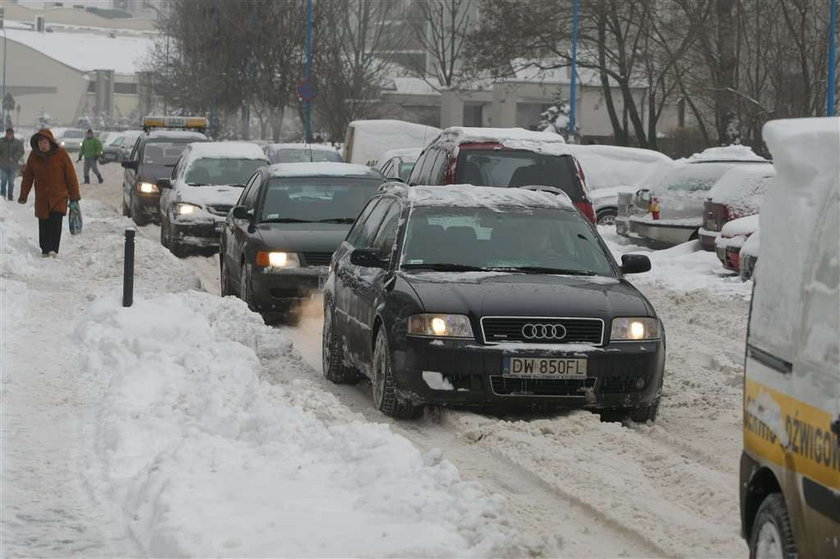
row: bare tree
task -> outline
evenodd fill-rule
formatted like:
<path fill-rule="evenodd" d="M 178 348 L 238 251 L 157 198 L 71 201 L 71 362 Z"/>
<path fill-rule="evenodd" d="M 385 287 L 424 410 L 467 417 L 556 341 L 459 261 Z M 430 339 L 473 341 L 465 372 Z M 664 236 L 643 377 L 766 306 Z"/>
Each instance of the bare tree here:
<path fill-rule="evenodd" d="M 433 76 L 441 86 L 451 88 L 463 73 L 462 63 L 464 46 L 467 38 L 467 33 L 473 22 L 472 16 L 473 0 L 415 0 L 410 21 L 411 30 L 414 37 L 431 59 L 431 67 L 410 68 L 421 77 Z"/>

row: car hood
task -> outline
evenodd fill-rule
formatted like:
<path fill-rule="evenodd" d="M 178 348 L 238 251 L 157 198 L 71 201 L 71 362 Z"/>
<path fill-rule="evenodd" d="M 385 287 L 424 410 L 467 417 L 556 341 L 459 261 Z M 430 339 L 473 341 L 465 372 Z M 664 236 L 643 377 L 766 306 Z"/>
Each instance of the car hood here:
<path fill-rule="evenodd" d="M 179 201 L 201 206 L 214 205 L 231 206 L 235 205 L 243 191 L 242 187 L 224 185 L 190 186 L 182 183 L 178 188 L 177 197 Z"/>
<path fill-rule="evenodd" d="M 266 248 L 271 249 L 285 250 L 291 252 L 334 252 L 346 237 L 351 225 L 344 224 L 295 223 L 293 224 L 258 224 L 256 228 Z"/>
<path fill-rule="evenodd" d="M 143 164 L 140 168 L 140 177 L 142 181 L 154 183 L 159 179 L 168 178 L 172 175 L 172 167 L 161 165 L 155 165 Z"/>
<path fill-rule="evenodd" d="M 427 312 L 441 312 L 487 316 L 595 317 L 607 320 L 616 316 L 646 316 L 654 314 L 653 309 L 643 296 L 631 285 L 623 279 L 596 276 L 592 277 L 480 272 L 456 273 L 426 272 L 403 272 L 399 273 L 416 293 Z"/>

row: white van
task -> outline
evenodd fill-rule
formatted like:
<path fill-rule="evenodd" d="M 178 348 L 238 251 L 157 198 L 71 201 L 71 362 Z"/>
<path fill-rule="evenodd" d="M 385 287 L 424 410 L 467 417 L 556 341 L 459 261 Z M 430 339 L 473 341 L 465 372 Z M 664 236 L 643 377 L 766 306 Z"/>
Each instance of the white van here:
<path fill-rule="evenodd" d="M 761 239 L 747 339 L 744 396 L 744 447 L 741 460 L 740 481 L 742 532 L 750 547 L 750 557 L 840 557 L 840 118 L 814 118 L 772 121 L 764 127 L 764 138 L 771 151 L 777 173 L 764 199 L 760 216 Z"/>
<path fill-rule="evenodd" d="M 440 134 L 441 130 L 434 127 L 404 121 L 384 119 L 380 120 L 361 120 L 350 122 L 347 130 L 343 156 L 345 162 L 350 163 L 364 164 L 373 167 L 378 165 L 383 154 L 389 150 L 401 148 L 423 148 Z"/>

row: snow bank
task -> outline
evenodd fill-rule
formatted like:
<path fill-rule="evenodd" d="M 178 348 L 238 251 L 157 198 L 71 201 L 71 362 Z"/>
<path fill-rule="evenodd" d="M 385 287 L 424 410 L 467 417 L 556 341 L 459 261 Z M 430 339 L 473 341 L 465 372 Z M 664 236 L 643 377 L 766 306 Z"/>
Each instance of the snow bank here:
<path fill-rule="evenodd" d="M 760 220 L 762 239 L 759 261 L 762 279 L 756 285 L 751 326 L 751 336 L 757 345 L 780 356 L 792 355 L 799 325 L 798 312 L 802 305 L 802 282 L 813 230 L 830 192 L 837 189 L 840 178 L 840 118 L 803 118 L 772 121 L 764 126 L 764 137 L 773 156 L 777 173 L 762 204 Z"/>
<path fill-rule="evenodd" d="M 726 146 L 709 148 L 680 161 L 697 162 L 720 161 L 745 161 L 766 162 L 767 160 L 753 152 L 753 150 L 747 146 L 739 145 Z"/>
<path fill-rule="evenodd" d="M 523 188 L 512 188 L 482 187 L 470 185 L 445 185 L 443 186 L 417 186 L 409 188 L 409 198 L 416 206 L 483 207 L 500 210 L 505 207 L 575 208 L 568 196 L 561 192 L 557 193 Z"/>
<path fill-rule="evenodd" d="M 729 208 L 730 212 L 736 216 L 745 216 L 757 214 L 763 197 L 771 180 L 775 175 L 775 170 L 772 166 L 764 164 L 744 165 L 735 167 L 725 173 L 709 192 L 709 198 L 713 203 L 726 204 Z"/>
<path fill-rule="evenodd" d="M 81 348 L 82 371 L 91 386 L 101 386 L 87 469 L 88 482 L 99 500 L 112 505 L 114 514 L 122 515 L 145 555 L 160 556 L 478 556 L 511 554 L 509 535 L 497 500 L 487 497 L 476 484 L 461 481 L 454 467 L 433 455 L 425 456 L 386 426 L 353 421 L 356 416 L 341 406 L 332 394 L 305 386 L 302 365 L 283 334 L 268 328 L 238 300 L 191 292 L 138 301 L 132 309 L 121 309 L 115 296 L 101 298 L 75 331 Z M 260 381 L 273 374 L 278 385 Z"/>
<path fill-rule="evenodd" d="M 272 177 L 297 177 L 330 176 L 336 177 L 347 176 L 378 176 L 377 172 L 365 165 L 334 162 L 303 162 L 301 163 L 282 163 L 271 165 L 270 168 Z"/>

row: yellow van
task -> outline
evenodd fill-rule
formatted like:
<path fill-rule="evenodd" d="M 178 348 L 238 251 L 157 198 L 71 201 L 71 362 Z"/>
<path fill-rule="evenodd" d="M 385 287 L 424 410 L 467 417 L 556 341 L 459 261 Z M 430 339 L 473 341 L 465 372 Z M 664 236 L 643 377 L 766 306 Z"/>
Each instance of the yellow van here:
<path fill-rule="evenodd" d="M 760 216 L 761 243 L 755 277 L 746 350 L 743 422 L 744 443 L 740 471 L 742 533 L 749 545 L 751 558 L 840 558 L 840 172 L 840 118 L 811 118 L 773 121 L 764 126 L 764 137 L 773 157 L 777 173 L 762 204 Z"/>

